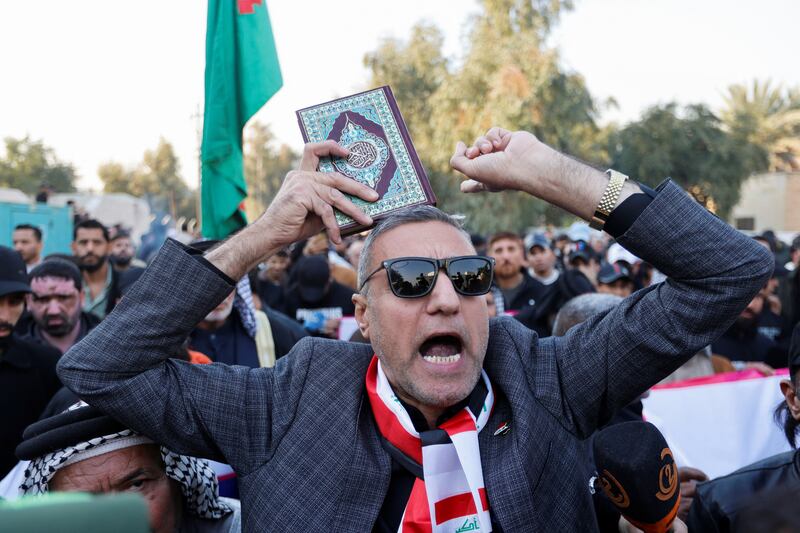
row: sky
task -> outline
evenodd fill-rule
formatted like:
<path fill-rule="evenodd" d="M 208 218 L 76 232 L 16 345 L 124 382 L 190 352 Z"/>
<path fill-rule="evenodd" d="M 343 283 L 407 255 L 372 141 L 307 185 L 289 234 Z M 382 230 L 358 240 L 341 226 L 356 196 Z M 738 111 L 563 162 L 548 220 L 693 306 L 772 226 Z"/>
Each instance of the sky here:
<path fill-rule="evenodd" d="M 37 0 L 0 2 L 0 137 L 29 135 L 54 148 L 59 159 L 74 163 L 80 176 L 79 188 L 100 190 L 97 166 L 111 160 L 132 166 L 163 137 L 174 145 L 181 162 L 182 176 L 193 187 L 197 182 L 198 129 L 202 110 L 206 0 L 139 0 L 133 2 Z M 728 85 L 767 78 L 787 86 L 800 85 L 796 24 L 800 17 L 800 3 L 795 0 L 762 0 L 758 3 L 732 0 L 574 0 L 575 9 L 563 16 L 549 43 L 559 49 L 564 67 L 583 75 L 592 94 L 602 100 L 613 96 L 619 106 L 604 113 L 603 121 L 634 121 L 647 106 L 673 101 L 721 106 Z M 368 73 L 362 58 L 387 38 L 407 38 L 411 27 L 422 19 L 438 25 L 445 34 L 445 54 L 458 62 L 470 17 L 480 9 L 477 0 L 405 0 L 401 2 L 341 0 L 268 0 L 285 85 L 255 117 L 271 125 L 279 140 L 299 149 L 303 145 L 293 111 L 367 88 Z"/>

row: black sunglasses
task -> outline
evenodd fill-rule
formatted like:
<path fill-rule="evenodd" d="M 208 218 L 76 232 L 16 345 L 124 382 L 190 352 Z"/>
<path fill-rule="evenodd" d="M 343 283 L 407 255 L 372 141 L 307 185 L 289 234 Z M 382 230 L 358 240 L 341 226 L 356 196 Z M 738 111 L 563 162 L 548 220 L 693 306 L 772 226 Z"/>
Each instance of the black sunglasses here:
<path fill-rule="evenodd" d="M 380 267 L 366 277 L 359 288 L 359 292 L 373 275 L 383 269 L 387 271 L 389 285 L 394 295 L 401 298 L 412 298 L 423 297 L 430 293 L 435 285 L 439 270 L 443 268 L 452 282 L 457 293 L 467 296 L 476 296 L 488 293 L 492 285 L 494 264 L 494 259 L 489 257 L 473 255 L 475 256 L 461 256 L 443 259 L 419 257 L 404 257 L 383 261 Z"/>

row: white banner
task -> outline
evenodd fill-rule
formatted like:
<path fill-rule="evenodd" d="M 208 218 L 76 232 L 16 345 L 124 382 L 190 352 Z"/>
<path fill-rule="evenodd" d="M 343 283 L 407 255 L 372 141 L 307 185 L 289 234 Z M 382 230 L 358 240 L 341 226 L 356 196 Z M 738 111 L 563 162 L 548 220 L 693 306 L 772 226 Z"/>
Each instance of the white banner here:
<path fill-rule="evenodd" d="M 657 426 L 664 435 L 679 465 L 699 468 L 712 479 L 762 459 L 791 449 L 781 429 L 773 420 L 774 408 L 784 400 L 779 388 L 779 382 L 788 376 L 784 368 L 776 376 L 765 377 L 753 370 L 748 370 L 694 379 L 653 388 L 648 398 L 643 400 L 645 419 Z"/>

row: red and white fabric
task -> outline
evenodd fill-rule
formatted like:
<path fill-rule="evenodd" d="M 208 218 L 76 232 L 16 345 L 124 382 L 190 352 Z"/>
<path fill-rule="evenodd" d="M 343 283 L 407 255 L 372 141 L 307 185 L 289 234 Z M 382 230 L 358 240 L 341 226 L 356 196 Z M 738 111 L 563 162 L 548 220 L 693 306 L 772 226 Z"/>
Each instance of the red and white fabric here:
<path fill-rule="evenodd" d="M 459 531 L 491 531 L 491 523 L 480 458 L 478 434 L 485 426 L 490 416 L 494 400 L 491 384 L 484 371 L 481 376 L 486 390 L 485 398 L 475 414 L 468 405 L 438 427 L 419 435 L 408 413 L 393 391 L 375 356 L 368 370 L 366 382 L 369 400 L 380 432 L 393 446 L 422 467 L 423 479 L 416 479 L 398 531 L 406 533 L 413 532 L 452 533 Z"/>

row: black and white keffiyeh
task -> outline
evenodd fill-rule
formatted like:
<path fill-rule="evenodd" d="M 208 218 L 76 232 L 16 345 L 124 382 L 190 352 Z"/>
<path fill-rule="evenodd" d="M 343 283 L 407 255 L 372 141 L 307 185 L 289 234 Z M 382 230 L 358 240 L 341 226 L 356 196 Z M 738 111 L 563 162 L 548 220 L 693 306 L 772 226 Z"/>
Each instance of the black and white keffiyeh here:
<path fill-rule="evenodd" d="M 236 294 L 234 300 L 234 307 L 239 314 L 242 323 L 245 329 L 251 338 L 255 338 L 257 331 L 257 327 L 255 315 L 255 305 L 253 299 L 251 287 L 248 276 L 243 276 L 236 285 Z"/>
<path fill-rule="evenodd" d="M 58 470 L 71 464 L 117 450 L 144 444 L 153 444 L 152 440 L 129 429 L 121 429 L 120 431 L 92 438 L 88 438 L 72 445 L 65 446 L 32 458 L 25 471 L 24 480 L 20 486 L 20 494 L 25 495 L 39 495 L 47 493 L 50 482 Z M 217 476 L 206 460 L 178 454 L 161 446 L 160 450 L 166 475 L 180 484 L 187 510 L 202 518 L 211 519 L 218 519 L 232 512 L 231 508 L 219 498 Z M 90 409 L 83 401 L 71 407 L 67 412 L 82 408 Z"/>

